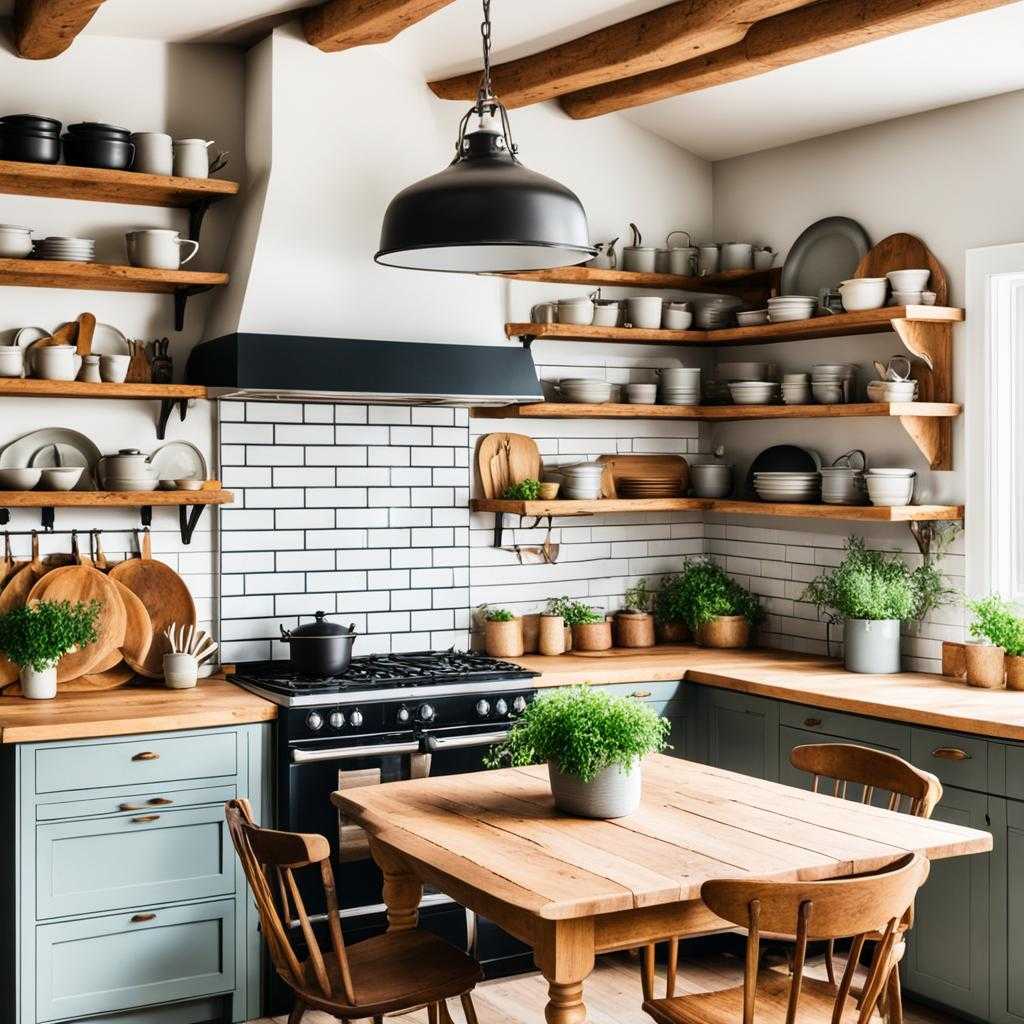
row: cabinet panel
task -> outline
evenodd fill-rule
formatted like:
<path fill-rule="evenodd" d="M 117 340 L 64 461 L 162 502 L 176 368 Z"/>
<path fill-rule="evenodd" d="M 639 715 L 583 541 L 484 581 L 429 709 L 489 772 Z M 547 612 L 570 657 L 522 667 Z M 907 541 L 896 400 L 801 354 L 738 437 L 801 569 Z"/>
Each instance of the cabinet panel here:
<path fill-rule="evenodd" d="M 986 1019 L 989 1013 L 989 932 L 990 858 L 984 854 L 932 861 L 930 876 L 916 900 L 916 915 L 904 964 L 904 981 L 907 989 L 956 1010 Z M 980 829 L 988 829 L 988 796 L 947 786 L 933 818 Z"/>
<path fill-rule="evenodd" d="M 1005 777 L 1004 782 L 1006 796 L 1024 801 L 1024 746 L 1007 744 L 1000 744 L 1001 749 L 1005 762 Z"/>
<path fill-rule="evenodd" d="M 716 767 L 776 782 L 778 776 L 779 711 L 777 702 L 744 694 L 704 686 L 701 692 L 701 721 L 706 731 L 708 762 Z"/>
<path fill-rule="evenodd" d="M 985 738 L 916 727 L 912 729 L 911 744 L 911 760 L 918 767 L 930 772 L 938 777 L 944 786 L 948 785 L 984 792 L 988 792 L 988 742 Z"/>
<path fill-rule="evenodd" d="M 1024 1020 L 1024 803 L 992 798 L 991 803 L 992 830 L 995 843 L 992 859 L 991 944 L 991 1019 L 998 1024 L 1021 1024 Z"/>

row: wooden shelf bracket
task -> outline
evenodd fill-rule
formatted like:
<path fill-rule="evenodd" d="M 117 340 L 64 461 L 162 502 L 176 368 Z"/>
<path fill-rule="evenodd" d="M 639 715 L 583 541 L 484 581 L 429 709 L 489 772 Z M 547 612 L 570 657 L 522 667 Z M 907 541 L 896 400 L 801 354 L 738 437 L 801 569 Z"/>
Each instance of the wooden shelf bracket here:
<path fill-rule="evenodd" d="M 952 402 L 952 324 L 895 318 L 891 322 L 893 329 L 906 349 L 921 362 L 914 364 L 913 373 L 919 384 L 920 400 L 931 402 Z M 952 421 L 947 419 L 901 416 L 900 424 L 934 470 L 952 470 Z"/>

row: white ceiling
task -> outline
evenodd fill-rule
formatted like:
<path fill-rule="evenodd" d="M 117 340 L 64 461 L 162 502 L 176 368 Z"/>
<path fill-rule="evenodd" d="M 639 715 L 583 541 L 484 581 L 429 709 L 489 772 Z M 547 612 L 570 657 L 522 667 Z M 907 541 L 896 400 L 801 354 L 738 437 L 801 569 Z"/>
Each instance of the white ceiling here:
<path fill-rule="evenodd" d="M 1024 0 L 1007 6 L 869 44 L 753 78 L 625 112 L 626 117 L 710 160 L 721 159 L 982 97 L 1024 88 Z M 311 6 L 315 0 L 106 0 L 85 31 L 91 34 L 154 38 L 178 42 L 251 42 L 299 6 Z M 522 56 L 665 4 L 662 0 L 496 0 L 493 9 L 495 62 Z M 430 79 L 479 67 L 479 0 L 458 0 L 388 43 Z M 10 12 L 14 0 L 0 0 L 0 15 Z"/>

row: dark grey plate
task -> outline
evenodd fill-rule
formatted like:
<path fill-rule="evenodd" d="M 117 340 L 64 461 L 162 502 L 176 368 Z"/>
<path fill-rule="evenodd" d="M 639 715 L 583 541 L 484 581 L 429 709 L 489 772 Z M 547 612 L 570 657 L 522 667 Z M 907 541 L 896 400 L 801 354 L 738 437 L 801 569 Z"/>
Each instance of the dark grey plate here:
<path fill-rule="evenodd" d="M 871 242 L 864 228 L 856 221 L 848 217 L 834 216 L 817 221 L 804 230 L 788 252 L 782 271 L 780 293 L 784 295 L 800 295 L 817 296 L 822 288 L 835 288 L 843 280 L 853 277 L 858 264 L 871 248 Z"/>

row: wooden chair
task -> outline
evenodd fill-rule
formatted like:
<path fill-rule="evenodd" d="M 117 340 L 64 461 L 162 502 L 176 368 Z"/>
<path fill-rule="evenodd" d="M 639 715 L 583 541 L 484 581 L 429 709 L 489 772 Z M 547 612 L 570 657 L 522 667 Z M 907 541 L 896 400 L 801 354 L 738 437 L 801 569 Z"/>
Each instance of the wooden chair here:
<path fill-rule="evenodd" d="M 702 885 L 701 898 L 716 915 L 748 931 L 743 985 L 721 991 L 645 1001 L 642 1008 L 659 1024 L 756 1024 L 796 1024 L 846 1024 L 856 1017 L 857 1024 L 869 1023 L 896 963 L 901 922 L 928 874 L 929 862 L 921 854 L 908 854 L 880 872 L 841 879 L 812 882 L 781 882 L 741 879 L 713 880 Z M 804 978 L 807 945 L 812 939 L 833 942 L 840 938 L 852 938 L 852 946 L 840 984 Z M 760 968 L 760 943 L 763 932 L 796 935 L 793 974 Z M 867 974 L 858 1008 L 851 998 L 853 978 L 866 941 L 875 934 L 882 936 Z"/>
<path fill-rule="evenodd" d="M 273 831 L 256 826 L 247 800 L 232 800 L 226 804 L 226 816 L 231 837 L 256 901 L 262 930 L 276 971 L 295 994 L 295 1002 L 287 1024 L 299 1024 L 307 1008 L 322 1010 L 343 1020 L 371 1017 L 379 1024 L 385 1014 L 405 1011 L 426 1004 L 431 1024 L 451 1024 L 446 999 L 459 995 L 468 1024 L 478 1024 L 470 993 L 483 974 L 476 961 L 437 936 L 415 929 L 394 931 L 347 946 L 343 939 L 329 845 L 324 836 Z M 331 952 L 321 951 L 295 880 L 295 871 L 319 868 L 325 895 Z M 300 961 L 288 936 L 297 924 L 310 954 L 307 960 Z"/>

